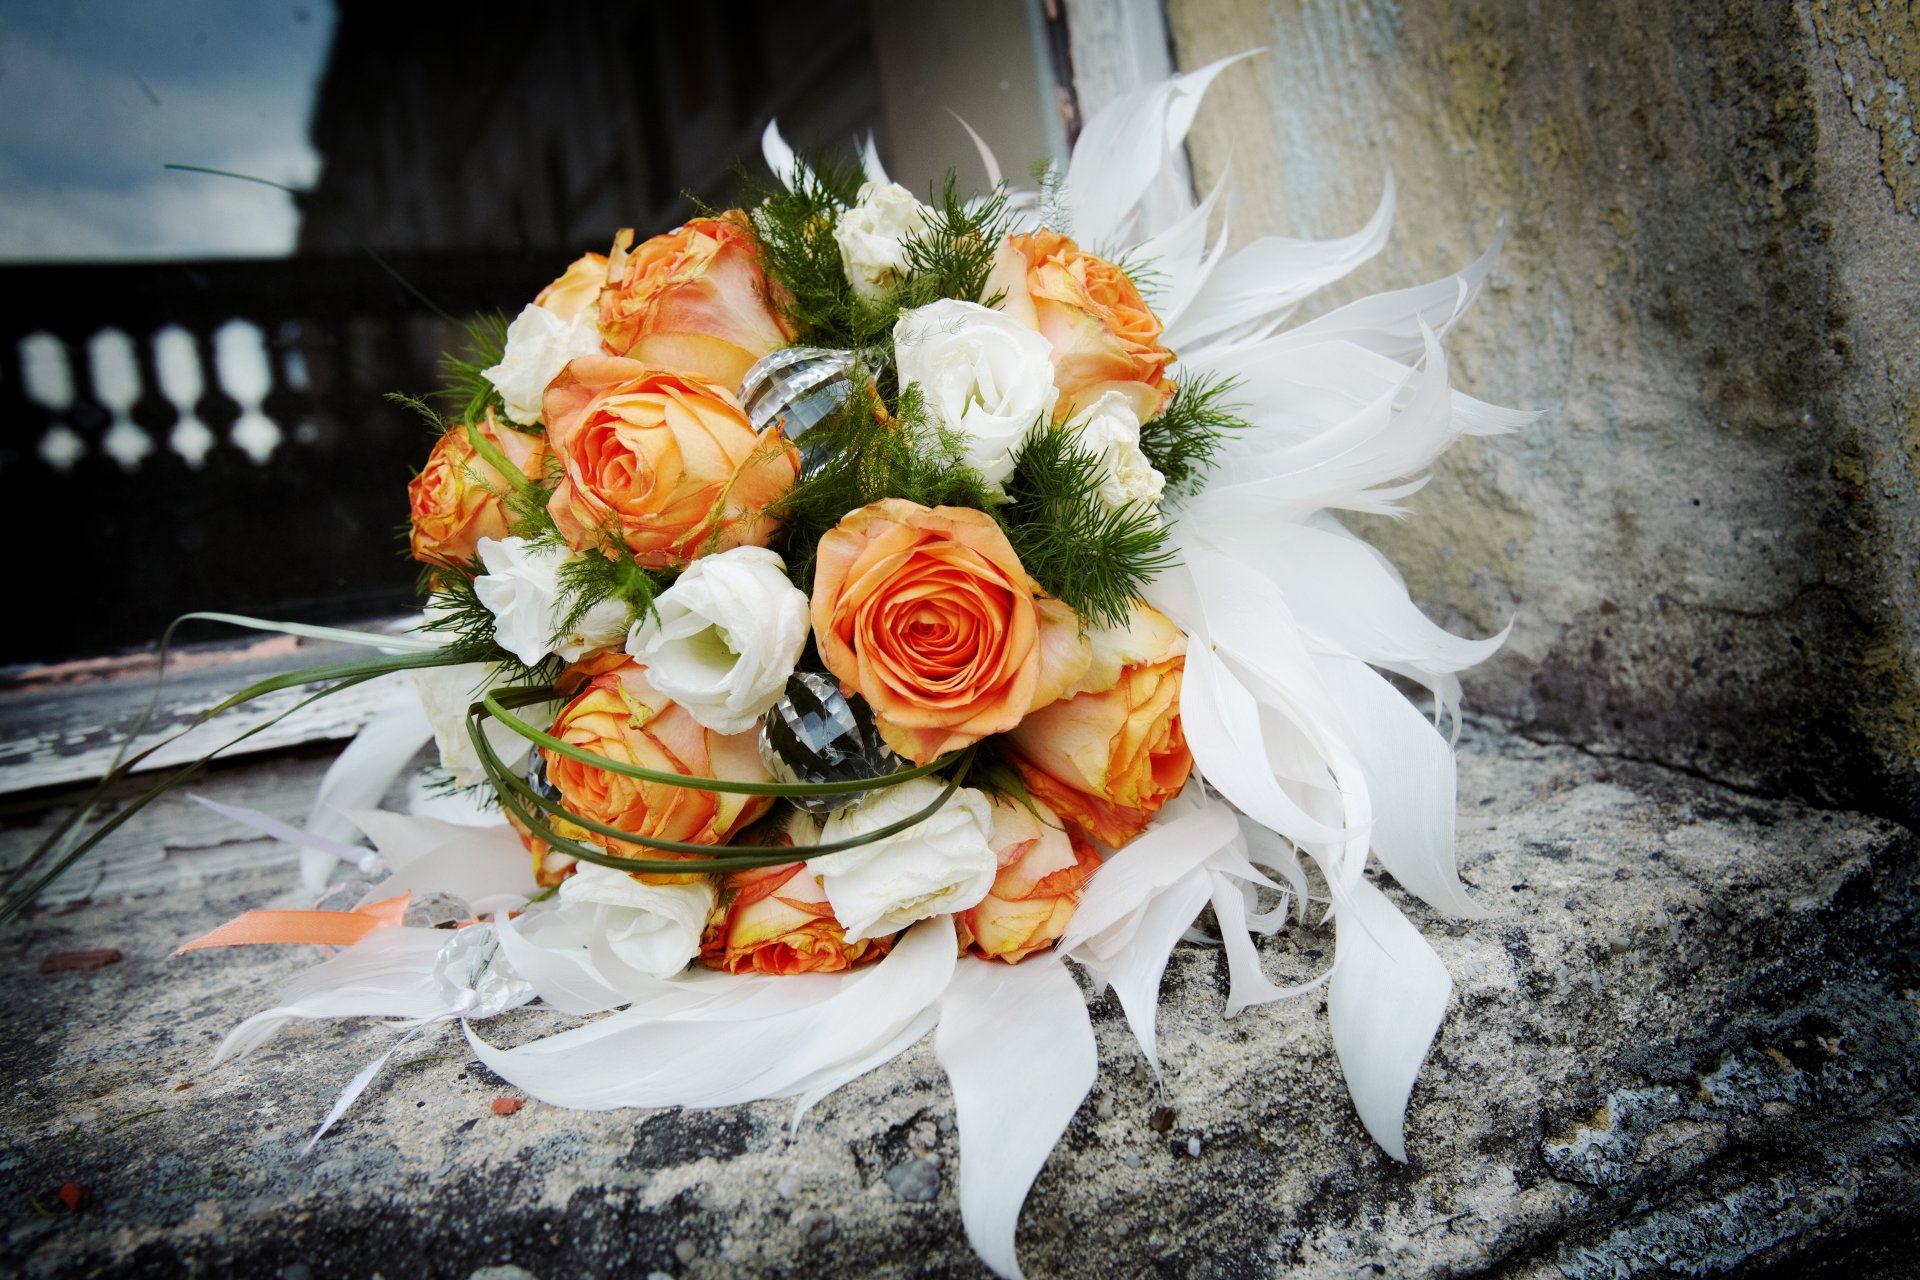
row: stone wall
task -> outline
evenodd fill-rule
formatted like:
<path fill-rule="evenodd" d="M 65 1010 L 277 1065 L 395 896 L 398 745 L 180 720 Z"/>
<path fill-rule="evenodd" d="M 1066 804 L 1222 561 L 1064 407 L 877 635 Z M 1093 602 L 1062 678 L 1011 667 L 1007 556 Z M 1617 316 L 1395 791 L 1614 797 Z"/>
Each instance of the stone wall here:
<path fill-rule="evenodd" d="M 1401 193 L 1395 239 L 1353 284 L 1364 291 L 1435 278 L 1470 260 L 1505 225 L 1510 243 L 1485 297 L 1449 345 L 1457 382 L 1485 398 L 1549 411 L 1530 431 L 1455 449 L 1406 522 L 1364 521 L 1437 619 L 1478 635 L 1518 618 L 1511 644 L 1469 683 L 1469 704 L 1513 719 L 1525 732 L 1670 764 L 1741 785 L 1912 818 L 1920 801 L 1920 498 L 1920 346 L 1914 314 L 1920 255 L 1920 148 L 1912 126 L 1920 80 L 1920 20 L 1910 6 L 1843 0 L 1668 5 L 1657 0 L 1169 0 L 1168 23 L 1182 69 L 1256 45 L 1267 51 L 1216 82 L 1190 145 L 1202 190 L 1230 163 L 1242 199 L 1233 234 L 1337 235 L 1360 225 L 1391 167 Z"/>

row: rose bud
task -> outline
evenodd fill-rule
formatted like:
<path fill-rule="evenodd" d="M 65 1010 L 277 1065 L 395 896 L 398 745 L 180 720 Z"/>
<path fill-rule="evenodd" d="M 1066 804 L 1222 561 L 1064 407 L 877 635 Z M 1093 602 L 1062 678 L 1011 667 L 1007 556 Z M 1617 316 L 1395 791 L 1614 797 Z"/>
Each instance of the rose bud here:
<path fill-rule="evenodd" d="M 1004 295 L 999 308 L 1044 335 L 1052 346 L 1060 416 L 1086 409 L 1106 390 L 1128 394 L 1140 422 L 1151 420 L 1165 405 L 1175 388 L 1164 372 L 1175 356 L 1159 342 L 1164 328 L 1126 273 L 1115 264 L 1080 250 L 1072 239 L 1044 229 L 1029 235 L 1012 235 L 1000 247 L 983 296 Z"/>
<path fill-rule="evenodd" d="M 709 924 L 700 959 L 706 966 L 732 973 L 754 972 L 777 975 L 838 972 L 882 958 L 892 946 L 894 935 L 847 941 L 815 873 L 802 861 L 780 866 L 726 874 L 719 879 L 719 905 Z M 801 843 L 815 843 L 817 824 L 805 814 L 795 813 L 790 822 L 803 828 Z M 782 832 L 781 841 L 791 841 L 791 836 Z"/>
<path fill-rule="evenodd" d="M 1066 697 L 1033 713 L 1006 736 L 1007 755 L 1034 796 L 1101 843 L 1117 848 L 1141 833 L 1161 806 L 1184 786 L 1193 765 L 1179 723 L 1179 693 L 1187 638 L 1163 615 L 1137 600 L 1125 625 L 1092 633 L 1093 657 L 1085 677 Z"/>
<path fill-rule="evenodd" d="M 736 388 L 753 362 L 790 342 L 795 334 L 773 307 L 745 214 L 737 211 L 720 218 L 694 218 L 675 231 L 653 237 L 630 251 L 634 232 L 623 229 L 616 238 L 609 266 L 609 288 L 600 295 L 599 326 L 607 351 Z"/>
<path fill-rule="evenodd" d="M 509 519 L 503 500 L 514 484 L 475 449 L 464 425 L 453 425 L 438 438 L 424 468 L 409 483 L 410 547 L 414 559 L 431 566 L 472 560 L 480 538 L 505 538 L 509 532 Z M 538 479 L 542 473 L 548 445 L 539 438 L 510 428 L 489 417 L 475 427 L 525 478 Z"/>
<path fill-rule="evenodd" d="M 756 434 L 730 389 L 618 357 L 590 356 L 574 360 L 549 386 L 544 400 L 549 442 L 561 461 L 563 476 L 547 505 L 556 525 L 576 550 L 599 547 L 608 535 L 619 537 L 641 565 L 653 568 L 679 566 L 701 555 L 742 545 L 765 546 L 776 526 L 763 511 L 788 491 L 799 474 L 799 456 L 775 428 Z"/>
<path fill-rule="evenodd" d="M 962 951 L 1014 963 L 1053 944 L 1064 934 L 1084 889 L 1101 862 L 1089 842 L 1065 829 L 1052 811 L 1036 801 L 1031 805 L 1003 798 L 994 802 L 991 840 L 999 868 L 992 887 L 979 903 L 955 916 Z"/>

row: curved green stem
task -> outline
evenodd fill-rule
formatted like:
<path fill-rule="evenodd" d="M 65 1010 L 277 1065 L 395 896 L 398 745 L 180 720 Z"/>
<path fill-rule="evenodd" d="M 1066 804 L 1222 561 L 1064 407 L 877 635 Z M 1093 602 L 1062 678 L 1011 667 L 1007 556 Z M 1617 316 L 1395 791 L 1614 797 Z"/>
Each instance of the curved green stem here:
<path fill-rule="evenodd" d="M 722 846 L 655 839 L 587 818 L 540 794 L 503 765 L 484 732 L 483 720 L 489 713 L 482 702 L 469 708 L 468 734 L 505 810 L 555 850 L 593 863 L 624 871 L 675 874 L 694 872 L 746 870 L 795 862 L 868 845 L 917 826 L 937 813 L 961 787 L 972 762 L 972 752 L 963 754 L 958 771 L 934 801 L 904 818 L 855 837 L 808 846 Z M 644 859 L 617 857 L 560 836 L 536 814 L 534 808 L 590 831 L 645 848 L 688 855 L 680 859 Z M 694 780 L 668 775 L 680 780 L 667 785 L 683 785 Z"/>
<path fill-rule="evenodd" d="M 523 738 L 567 758 L 613 774 L 666 785 L 713 792 L 791 798 L 829 797 L 882 789 L 944 770 L 957 758 L 952 753 L 922 765 L 873 778 L 827 783 L 762 783 L 690 777 L 620 761 L 586 750 L 538 729 L 506 710 L 506 704 L 516 705 L 555 700 L 551 687 L 524 686 L 485 693 L 475 707 L 483 706 L 491 716 Z"/>

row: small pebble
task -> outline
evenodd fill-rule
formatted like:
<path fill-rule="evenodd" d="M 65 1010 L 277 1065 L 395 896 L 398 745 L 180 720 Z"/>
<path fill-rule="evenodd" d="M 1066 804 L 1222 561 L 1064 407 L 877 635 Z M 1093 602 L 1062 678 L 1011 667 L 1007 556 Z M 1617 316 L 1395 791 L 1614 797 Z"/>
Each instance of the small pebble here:
<path fill-rule="evenodd" d="M 1198 1157 L 1201 1152 L 1201 1140 L 1197 1137 L 1189 1137 L 1187 1144 L 1187 1150 L 1190 1157 Z"/>
<path fill-rule="evenodd" d="M 1102 1119 L 1111 1119 L 1115 1113 L 1115 1106 L 1111 1095 L 1102 1093 L 1096 1101 L 1095 1106 L 1096 1115 Z"/>
<path fill-rule="evenodd" d="M 121 961 L 124 955 L 118 948 L 50 953 L 41 960 L 40 969 L 41 974 L 95 970 Z"/>
<path fill-rule="evenodd" d="M 1154 1132 L 1164 1134 L 1169 1132 L 1177 1119 L 1177 1110 L 1171 1107 L 1162 1106 L 1154 1110 L 1150 1116 L 1148 1122 L 1149 1126 Z"/>
<path fill-rule="evenodd" d="M 937 1197 L 940 1185 L 940 1174 L 937 1167 L 928 1160 L 916 1159 L 896 1166 L 885 1173 L 884 1180 L 897 1198 L 912 1202 L 929 1202 Z"/>
<path fill-rule="evenodd" d="M 776 1182 L 774 1188 L 777 1195 L 783 1199 L 791 1199 L 798 1191 L 800 1187 L 800 1180 L 791 1173 L 780 1177 Z"/>
<path fill-rule="evenodd" d="M 690 1264 L 699 1256 L 700 1250 L 697 1244 L 691 1240 L 681 1240 L 675 1244 L 674 1249 L 675 1255 L 683 1265 Z"/>
<path fill-rule="evenodd" d="M 943 1134 L 952 1132 L 953 1124 L 951 1117 L 943 1116 L 938 1120 L 938 1131 Z"/>
<path fill-rule="evenodd" d="M 510 1116 L 515 1114 L 525 1106 L 525 1099 L 506 1097 L 498 1097 L 491 1103 L 491 1109 L 494 1114 L 504 1116 Z"/>
<path fill-rule="evenodd" d="M 1123 1155 L 1123 1162 L 1128 1168 L 1138 1169 L 1141 1165 L 1141 1159 L 1136 1153 L 1128 1152 Z"/>
<path fill-rule="evenodd" d="M 70 1182 L 63 1185 L 57 1193 L 57 1197 L 70 1213 L 79 1213 L 91 1203 L 91 1190 L 84 1185 Z"/>
<path fill-rule="evenodd" d="M 833 1218 L 824 1212 L 809 1211 L 796 1218 L 793 1223 L 808 1243 L 816 1247 L 826 1245 L 833 1239 L 836 1230 Z"/>

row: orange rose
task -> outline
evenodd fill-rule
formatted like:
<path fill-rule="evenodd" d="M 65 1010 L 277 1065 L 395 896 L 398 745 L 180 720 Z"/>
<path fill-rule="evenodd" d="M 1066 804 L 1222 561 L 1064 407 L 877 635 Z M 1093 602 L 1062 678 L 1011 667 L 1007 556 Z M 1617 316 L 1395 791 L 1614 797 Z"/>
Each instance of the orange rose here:
<path fill-rule="evenodd" d="M 410 544 L 413 558 L 429 565 L 472 560 L 480 538 L 505 538 L 511 530 L 502 499 L 512 489 L 511 481 L 475 450 L 463 424 L 450 427 L 436 442 L 425 466 L 409 483 Z M 524 434 L 489 418 L 478 426 L 479 432 L 528 478 L 540 477 L 548 446 L 536 436 Z"/>
<path fill-rule="evenodd" d="M 799 472 L 799 456 L 774 427 L 756 435 L 730 390 L 620 357 L 590 356 L 574 360 L 548 387 L 544 404 L 549 441 L 562 462 L 563 476 L 547 508 L 575 550 L 600 545 L 609 533 L 622 539 L 641 564 L 654 568 L 681 564 L 707 552 L 742 545 L 765 546 L 776 526 L 760 512 L 790 489 Z"/>
<path fill-rule="evenodd" d="M 880 959 L 891 949 L 893 935 L 847 943 L 818 880 L 802 861 L 781 866 L 723 875 L 719 882 L 719 906 L 711 920 L 700 958 L 706 966 L 732 973 L 754 972 L 777 975 L 838 972 Z"/>
<path fill-rule="evenodd" d="M 1086 677 L 1066 697 L 1030 715 L 1008 735 L 1009 757 L 1034 795 L 1101 842 L 1117 848 L 1139 835 L 1162 805 L 1184 786 L 1193 765 L 1179 723 L 1179 695 L 1187 639 L 1165 616 L 1137 601 L 1126 625 L 1093 636 L 1094 655 Z"/>
<path fill-rule="evenodd" d="M 634 232 L 625 228 L 617 235 L 609 265 L 609 287 L 600 298 L 599 325 L 607 350 L 736 388 L 754 361 L 793 340 L 794 334 L 771 305 L 767 280 L 758 263 L 754 239 L 744 214 L 736 211 L 721 218 L 696 218 L 674 231 L 651 238 L 629 252 Z"/>
<path fill-rule="evenodd" d="M 1017 801 L 995 800 L 991 838 L 999 865 L 998 875 L 986 899 L 954 917 L 963 953 L 970 949 L 981 957 L 1015 963 L 1051 945 L 1063 935 L 1087 883 L 1101 863 L 1088 841 L 1062 828 L 1053 812 L 1037 802 L 1032 809 Z"/>
<path fill-rule="evenodd" d="M 1159 342 L 1164 328 L 1126 273 L 1113 263 L 1081 251 L 1070 238 L 1043 229 L 1029 235 L 1012 235 L 999 249 L 984 295 L 1004 294 L 999 308 L 1047 337 L 1053 349 L 1059 418 L 1089 406 L 1106 390 L 1127 393 L 1141 422 L 1158 415 L 1175 388 L 1164 372 L 1175 356 Z"/>
<path fill-rule="evenodd" d="M 1091 654 L 1072 609 L 1041 594 L 996 523 L 982 512 L 963 508 L 927 508 L 902 499 L 884 499 L 850 514 L 820 540 L 811 602 L 812 623 L 821 658 L 833 675 L 868 701 L 883 739 L 898 753 L 920 764 L 1018 724 L 1032 709 L 1055 700 L 1085 672 Z"/>
<path fill-rule="evenodd" d="M 595 677 L 558 715 L 550 732 L 561 740 L 614 760 L 690 777 L 759 782 L 771 781 L 759 757 L 756 734 L 721 735 L 702 728 L 685 710 L 652 689 L 640 664 L 630 662 Z M 770 798 L 700 790 L 622 776 L 543 748 L 548 777 L 569 809 L 580 815 L 648 838 L 720 845 L 770 807 Z M 661 856 L 641 846 L 595 836 L 616 854 L 648 858 Z"/>
<path fill-rule="evenodd" d="M 609 258 L 596 253 L 588 253 L 571 263 L 563 275 L 542 289 L 534 302 L 564 321 L 569 321 L 581 313 L 598 306 L 600 295 L 608 280 Z"/>

